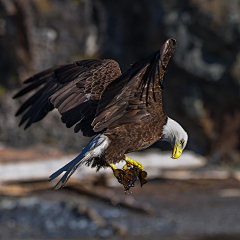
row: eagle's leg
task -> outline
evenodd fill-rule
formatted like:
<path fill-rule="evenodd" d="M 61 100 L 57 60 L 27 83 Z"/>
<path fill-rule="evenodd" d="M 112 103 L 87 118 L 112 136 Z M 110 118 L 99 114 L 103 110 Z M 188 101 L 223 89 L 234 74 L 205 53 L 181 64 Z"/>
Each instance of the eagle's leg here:
<path fill-rule="evenodd" d="M 113 164 L 109 164 L 109 165 L 112 169 L 113 171 L 117 169 L 119 169 Z"/>
<path fill-rule="evenodd" d="M 139 169 L 143 170 L 143 165 L 138 161 L 137 161 L 125 156 L 125 159 L 123 159 L 127 162 L 126 163 L 123 168 L 123 170 L 127 170 L 129 166 L 130 168 L 132 165 L 138 168 Z"/>

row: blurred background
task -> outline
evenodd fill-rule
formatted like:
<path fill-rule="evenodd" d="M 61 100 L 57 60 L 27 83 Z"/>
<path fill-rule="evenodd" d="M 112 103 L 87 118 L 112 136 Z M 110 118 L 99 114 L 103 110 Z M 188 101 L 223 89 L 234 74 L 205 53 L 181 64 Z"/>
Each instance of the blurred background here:
<path fill-rule="evenodd" d="M 130 1 L 92 0 L 0 0 L 0 239 L 95 239 L 101 238 L 120 239 L 185 239 L 240 239 L 240 216 L 238 212 L 240 205 L 240 31 L 240 0 L 134 0 Z M 118 184 L 109 171 L 95 175 L 94 171 L 85 168 L 79 171 L 65 190 L 55 192 L 47 181 L 48 176 L 68 161 L 75 157 L 90 139 L 74 133 L 72 129 L 67 129 L 61 122 L 58 112 L 54 111 L 43 120 L 26 131 L 18 127 L 19 119 L 14 116 L 17 109 L 24 99 L 12 100 L 12 95 L 21 88 L 23 80 L 38 72 L 56 65 L 92 58 L 110 58 L 116 60 L 120 65 L 122 72 L 126 71 L 131 64 L 149 55 L 158 49 L 169 38 L 176 38 L 177 48 L 169 64 L 164 79 L 163 102 L 167 115 L 179 122 L 189 134 L 189 140 L 185 153 L 176 161 L 171 160 L 170 146 L 166 143 L 159 142 L 135 157 L 147 165 L 149 182 L 141 189 L 138 184 L 130 195 L 124 195 L 122 187 Z"/>

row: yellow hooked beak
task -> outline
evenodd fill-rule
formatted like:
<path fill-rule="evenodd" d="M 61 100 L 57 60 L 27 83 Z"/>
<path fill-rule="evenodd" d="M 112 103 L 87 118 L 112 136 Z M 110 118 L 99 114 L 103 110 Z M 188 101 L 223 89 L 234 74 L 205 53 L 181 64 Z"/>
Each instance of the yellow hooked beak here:
<path fill-rule="evenodd" d="M 172 153 L 172 158 L 175 159 L 179 158 L 181 156 L 183 149 L 183 148 L 179 141 L 177 141 L 174 147 L 174 149 Z"/>

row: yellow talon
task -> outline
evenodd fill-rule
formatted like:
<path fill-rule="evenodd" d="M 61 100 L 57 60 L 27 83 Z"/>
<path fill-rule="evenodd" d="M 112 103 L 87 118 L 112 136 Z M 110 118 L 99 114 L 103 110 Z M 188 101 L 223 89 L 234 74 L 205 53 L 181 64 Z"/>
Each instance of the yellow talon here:
<path fill-rule="evenodd" d="M 124 160 L 126 161 L 126 165 L 122 168 L 125 169 L 132 165 L 135 166 L 140 169 L 143 170 L 143 165 L 138 161 L 137 161 L 125 156 L 125 159 Z"/>
<path fill-rule="evenodd" d="M 109 165 L 112 169 L 113 171 L 117 169 L 119 169 L 113 164 L 109 164 Z"/>
<path fill-rule="evenodd" d="M 122 170 L 126 171 L 127 170 L 129 169 L 127 168 L 131 166 L 127 163 L 123 166 Z"/>
<path fill-rule="evenodd" d="M 109 164 L 109 165 L 112 169 L 114 175 L 118 180 L 119 182 L 119 180 L 122 181 L 120 179 L 121 175 L 120 177 L 119 172 L 118 170 L 120 170 L 113 164 Z"/>
<path fill-rule="evenodd" d="M 123 167 L 123 168 L 121 169 L 125 171 L 128 170 L 129 167 L 134 166 L 142 170 L 143 170 L 143 165 L 138 161 L 137 161 L 125 156 L 125 159 L 123 159 L 127 162 L 126 163 Z M 113 164 L 109 164 L 109 165 L 112 169 L 115 174 L 116 171 L 115 170 L 119 169 Z"/>

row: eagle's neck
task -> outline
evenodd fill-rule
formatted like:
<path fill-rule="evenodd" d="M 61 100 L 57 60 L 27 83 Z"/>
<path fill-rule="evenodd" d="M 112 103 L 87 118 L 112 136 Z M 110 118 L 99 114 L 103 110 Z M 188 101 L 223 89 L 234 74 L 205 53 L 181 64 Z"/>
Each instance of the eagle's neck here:
<path fill-rule="evenodd" d="M 181 126 L 181 125 L 169 117 L 168 118 L 166 123 L 163 127 L 163 131 L 162 132 L 163 136 L 162 140 L 164 141 L 168 141 L 173 146 L 175 145 L 175 141 L 182 138 L 185 139 L 186 132 L 185 131 Z"/>

